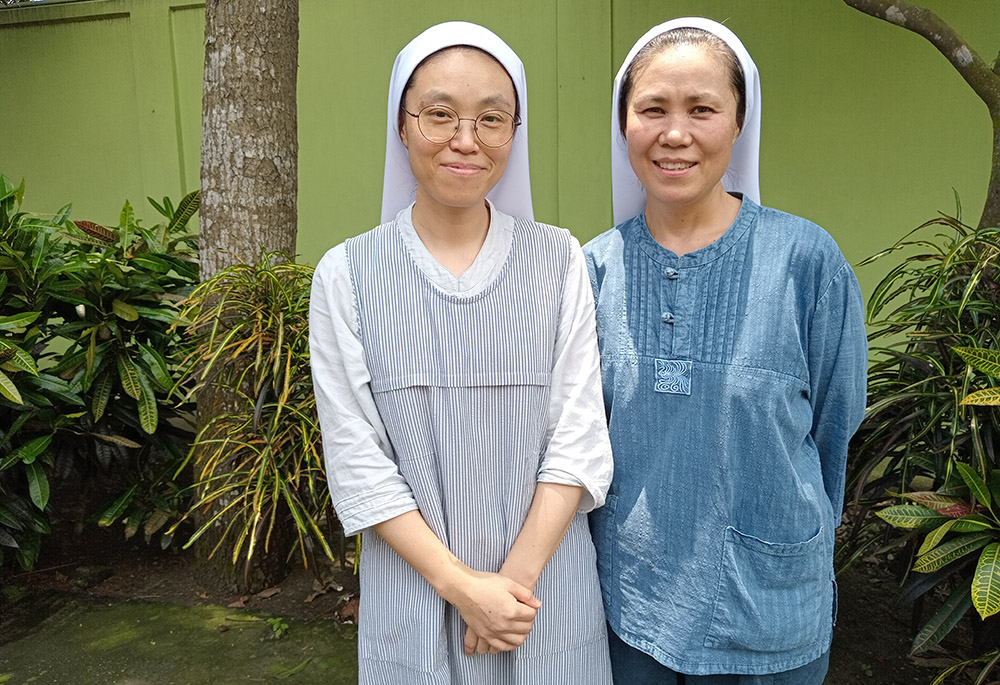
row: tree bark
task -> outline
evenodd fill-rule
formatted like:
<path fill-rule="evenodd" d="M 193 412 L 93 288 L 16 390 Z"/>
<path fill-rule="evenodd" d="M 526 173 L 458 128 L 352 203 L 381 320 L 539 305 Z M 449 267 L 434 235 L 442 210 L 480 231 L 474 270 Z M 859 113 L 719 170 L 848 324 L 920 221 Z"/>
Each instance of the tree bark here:
<path fill-rule="evenodd" d="M 902 27 L 924 37 L 938 49 L 960 74 L 986 105 L 990 114 L 993 129 L 991 173 L 986 200 L 979 224 L 979 228 L 1000 226 L 1000 56 L 991 68 L 966 41 L 932 11 L 903 0 L 844 0 L 845 4 L 869 15 Z"/>
<path fill-rule="evenodd" d="M 206 5 L 205 61 L 203 95 L 200 228 L 200 273 L 203 281 L 233 263 L 256 263 L 262 250 L 295 254 L 297 227 L 297 116 L 298 0 L 207 0 Z M 229 520 L 225 516 L 195 544 L 196 554 L 209 580 L 245 594 L 274 585 L 287 573 L 286 558 L 290 537 L 276 529 L 267 553 L 260 546 L 251 565 L 233 564 L 231 539 L 209 558 Z M 220 413 L 247 410 L 234 393 L 217 386 L 208 386 L 198 397 L 199 429 Z M 219 501 L 206 518 L 227 504 Z"/>

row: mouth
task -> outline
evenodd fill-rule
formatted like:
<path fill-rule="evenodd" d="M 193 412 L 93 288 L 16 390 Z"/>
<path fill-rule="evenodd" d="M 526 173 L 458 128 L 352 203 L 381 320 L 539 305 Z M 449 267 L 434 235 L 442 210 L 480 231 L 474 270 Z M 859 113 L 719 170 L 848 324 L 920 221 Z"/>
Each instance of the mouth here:
<path fill-rule="evenodd" d="M 442 167 L 446 170 L 457 175 L 464 176 L 473 176 L 483 171 L 482 167 L 474 165 L 455 163 L 451 163 L 449 164 L 443 164 Z"/>
<path fill-rule="evenodd" d="M 696 166 L 694 162 L 677 162 L 653 161 L 654 165 L 661 169 L 669 171 L 682 171 Z"/>

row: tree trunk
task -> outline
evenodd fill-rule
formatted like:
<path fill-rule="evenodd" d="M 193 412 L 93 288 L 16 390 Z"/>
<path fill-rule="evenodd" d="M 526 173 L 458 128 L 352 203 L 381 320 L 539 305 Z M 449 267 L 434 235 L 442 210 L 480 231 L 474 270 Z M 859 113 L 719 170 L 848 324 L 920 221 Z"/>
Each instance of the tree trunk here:
<path fill-rule="evenodd" d="M 200 269 L 202 281 L 231 264 L 256 262 L 261 251 L 282 251 L 294 257 L 297 227 L 297 116 L 298 0 L 207 0 L 206 11 L 201 173 L 200 241 Z M 241 592 L 253 592 L 275 584 L 288 572 L 285 561 L 291 537 L 276 529 L 268 552 L 259 547 L 252 565 L 233 564 L 231 540 L 226 542 L 209 558 L 229 520 L 224 517 L 196 543 L 196 553 L 209 579 Z M 205 426 L 212 417 L 228 411 L 245 411 L 235 396 L 218 387 L 209 387 L 197 397 L 199 427 Z M 215 511 L 226 505 L 218 501 Z"/>
<path fill-rule="evenodd" d="M 993 126 L 991 172 L 984 208 L 978 224 L 980 228 L 1000 226 L 1000 54 L 991 68 L 967 42 L 933 12 L 905 0 L 844 0 L 845 4 L 869 15 L 902 27 L 924 37 L 936 47 L 948 60 L 987 106 Z"/>

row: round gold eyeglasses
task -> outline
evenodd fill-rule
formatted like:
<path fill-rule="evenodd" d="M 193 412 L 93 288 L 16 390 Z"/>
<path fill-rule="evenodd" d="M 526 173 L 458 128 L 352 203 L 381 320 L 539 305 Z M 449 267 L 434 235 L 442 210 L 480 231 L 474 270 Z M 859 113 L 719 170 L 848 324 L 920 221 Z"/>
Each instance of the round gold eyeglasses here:
<path fill-rule="evenodd" d="M 459 117 L 456 111 L 446 105 L 428 105 L 415 114 L 402 107 L 403 112 L 417 120 L 418 129 L 423 137 L 432 143 L 441 144 L 451 141 L 458 132 L 462 121 L 472 121 L 474 131 L 478 139 L 484 146 L 492 148 L 502 147 L 511 140 L 520 121 L 517 117 L 501 110 L 490 110 L 483 112 L 473 119 Z"/>

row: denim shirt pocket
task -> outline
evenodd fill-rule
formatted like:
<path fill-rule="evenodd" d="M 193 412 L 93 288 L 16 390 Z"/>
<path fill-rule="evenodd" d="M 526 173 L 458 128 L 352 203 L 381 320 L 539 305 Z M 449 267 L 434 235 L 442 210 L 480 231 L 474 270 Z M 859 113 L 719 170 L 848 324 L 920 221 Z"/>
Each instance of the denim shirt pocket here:
<path fill-rule="evenodd" d="M 823 526 L 809 540 L 795 543 L 773 543 L 745 534 L 730 526 L 726 527 L 716 599 L 704 643 L 708 648 L 749 650 L 760 652 L 785 652 L 803 648 L 829 638 L 832 628 L 831 613 L 833 587 L 828 545 Z"/>

